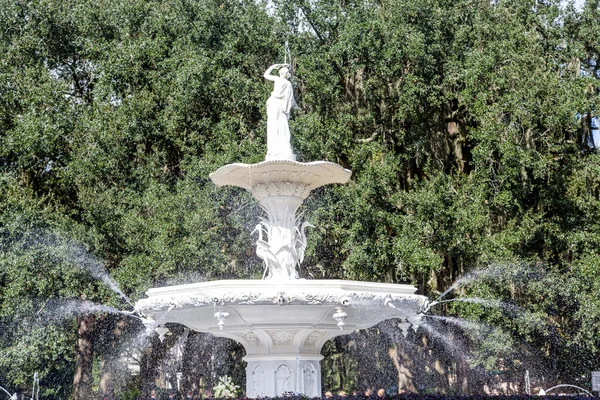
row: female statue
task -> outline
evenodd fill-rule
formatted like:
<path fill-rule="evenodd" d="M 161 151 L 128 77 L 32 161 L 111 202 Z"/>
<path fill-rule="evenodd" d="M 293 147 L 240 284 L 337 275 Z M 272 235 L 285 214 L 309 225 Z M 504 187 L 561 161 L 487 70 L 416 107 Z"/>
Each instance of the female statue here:
<path fill-rule="evenodd" d="M 293 93 L 293 89 L 289 79 L 291 75 L 288 68 L 289 64 L 274 64 L 267 69 L 264 74 L 265 79 L 269 80 L 274 82 L 274 88 L 266 104 L 267 108 L 267 153 L 266 160 L 284 159 L 287 160 L 296 160 L 290 145 L 289 117 L 291 109 L 295 104 Z M 271 72 L 278 67 L 279 76 L 271 75 Z"/>

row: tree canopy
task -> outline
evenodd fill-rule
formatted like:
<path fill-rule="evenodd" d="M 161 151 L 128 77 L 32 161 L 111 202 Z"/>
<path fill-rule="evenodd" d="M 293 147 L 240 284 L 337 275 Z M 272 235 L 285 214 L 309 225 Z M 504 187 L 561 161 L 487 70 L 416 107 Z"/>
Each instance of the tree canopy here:
<path fill-rule="evenodd" d="M 117 336 L 135 337 L 139 325 L 121 326 L 123 319 L 98 305 L 129 309 L 111 281 L 133 302 L 152 286 L 225 278 L 260 278 L 262 269 L 249 234 L 261 211 L 249 194 L 237 188 L 215 188 L 207 175 L 228 162 L 259 163 L 267 150 L 265 102 L 271 87 L 260 76 L 269 64 L 283 61 L 285 40 L 292 51 L 293 82 L 298 106 L 291 119 L 292 144 L 301 161 L 329 160 L 354 171 L 350 184 L 316 190 L 301 209 L 313 225 L 301 274 L 310 278 L 335 278 L 415 284 L 423 294 L 435 298 L 463 275 L 469 277 L 444 299 L 477 297 L 489 303 L 452 301 L 431 310 L 441 318 L 458 316 L 471 322 L 457 334 L 448 319 L 432 320 L 431 325 L 466 345 L 470 356 L 444 362 L 443 371 L 423 373 L 423 380 L 410 383 L 412 389 L 456 386 L 449 377 L 442 386 L 437 376 L 499 374 L 510 380 L 530 369 L 544 382 L 578 382 L 589 387 L 589 371 L 600 368 L 600 157 L 597 148 L 600 71 L 600 8 L 598 0 L 588 0 L 581 10 L 554 0 L 282 0 L 266 1 L 232 0 L 26 1 L 0 0 L 0 330 L 0 385 L 24 391 L 38 370 L 46 398 L 65 398 L 72 394 L 84 313 L 103 311 L 89 326 L 94 332 L 96 382 L 108 373 L 103 366 L 113 366 L 102 354 L 118 355 L 128 341 Z M 331 371 L 365 357 L 347 350 L 365 340 L 359 336 L 329 345 Z M 416 350 L 394 342 L 396 367 L 426 368 L 408 361 L 421 357 L 441 339 L 422 331 L 429 344 Z M 346 372 L 342 381 L 328 380 L 333 390 L 364 382 Z M 333 357 L 346 348 L 345 362 Z M 437 352 L 457 358 L 451 348 Z"/>

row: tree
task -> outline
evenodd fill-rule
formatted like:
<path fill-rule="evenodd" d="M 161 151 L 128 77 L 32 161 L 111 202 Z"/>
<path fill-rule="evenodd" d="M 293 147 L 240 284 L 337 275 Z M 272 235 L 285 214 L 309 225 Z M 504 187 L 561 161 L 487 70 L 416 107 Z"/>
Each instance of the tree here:
<path fill-rule="evenodd" d="M 433 299 L 459 277 L 473 270 L 477 276 L 449 296 L 476 296 L 522 308 L 522 315 L 457 301 L 438 307 L 439 318 L 462 316 L 474 324 L 471 330 L 455 330 L 450 319 L 430 323 L 468 349 L 471 362 L 443 362 L 443 354 L 459 355 L 430 331 L 408 337 L 433 354 L 428 361 L 409 363 L 417 352 L 408 343 L 381 339 L 382 350 L 405 376 L 426 376 L 406 384 L 451 391 L 455 381 L 482 387 L 486 369 L 510 379 L 528 363 L 553 370 L 558 381 L 579 378 L 582 370 L 598 366 L 594 358 L 579 365 L 552 360 L 598 353 L 597 302 L 598 156 L 589 135 L 598 107 L 598 1 L 588 1 L 582 12 L 553 2 L 460 0 L 319 1 L 279 0 L 270 4 L 250 1 L 129 1 L 11 2 L 0 2 L 0 139 L 0 222 L 2 250 L 0 276 L 0 320 L 7 333 L 0 341 L 0 365 L 14 367 L 0 373 L 0 379 L 23 391 L 35 370 L 51 382 L 44 395 L 64 397 L 73 390 L 72 373 L 77 367 L 83 382 L 91 382 L 89 362 L 107 366 L 141 325 L 115 313 L 153 286 L 235 276 L 259 278 L 261 269 L 249 236 L 260 209 L 247 193 L 231 188 L 215 189 L 207 175 L 228 162 L 259 162 L 265 153 L 265 102 L 270 88 L 259 75 L 267 66 L 282 60 L 285 39 L 293 50 L 293 82 L 300 107 L 291 121 L 292 145 L 302 161 L 321 159 L 337 162 L 354 172 L 349 186 L 319 188 L 302 207 L 307 218 L 318 227 L 310 232 L 303 276 L 411 283 Z M 49 311 L 71 304 L 75 312 L 45 330 L 39 327 Z M 419 375 L 428 363 L 438 362 L 441 373 Z M 110 378 L 107 367 L 100 373 L 103 390 L 111 390 Z M 90 309 L 96 314 L 93 335 L 82 329 L 92 319 Z M 114 307 L 99 314 L 87 301 Z M 365 382 L 345 371 L 342 382 Z M 353 356 L 346 353 L 338 365 L 351 365 Z M 339 342 L 329 347 L 333 354 L 345 347 Z"/>

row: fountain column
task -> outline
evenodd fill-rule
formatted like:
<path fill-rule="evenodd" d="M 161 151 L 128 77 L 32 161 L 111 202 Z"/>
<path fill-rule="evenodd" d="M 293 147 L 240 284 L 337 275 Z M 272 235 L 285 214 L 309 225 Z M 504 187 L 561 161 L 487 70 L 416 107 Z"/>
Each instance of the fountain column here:
<path fill-rule="evenodd" d="M 306 228 L 312 225 L 300 220 L 296 212 L 311 190 L 324 184 L 348 182 L 351 172 L 336 164 L 322 161 L 310 163 L 301 163 L 290 160 L 270 160 L 255 165 L 234 164 L 222 167 L 210 176 L 217 186 L 230 185 L 242 187 L 250 191 L 264 209 L 265 216 L 254 230 L 258 235 L 256 253 L 264 262 L 266 283 L 276 288 L 274 295 L 282 308 L 278 323 L 265 326 L 256 326 L 251 331 L 242 333 L 217 333 L 243 343 L 248 355 L 244 359 L 247 363 L 247 393 L 248 397 L 278 396 L 286 392 L 302 393 L 309 397 L 320 396 L 321 380 L 320 351 L 324 342 L 341 332 L 332 319 L 326 320 L 326 314 L 334 314 L 336 310 L 333 304 L 323 310 L 317 307 L 293 311 L 289 306 L 290 295 L 288 282 L 299 281 L 297 269 L 303 259 L 306 246 Z M 318 329 L 314 326 L 324 318 L 328 326 L 324 329 Z M 262 316 L 263 322 L 273 320 L 272 316 Z M 309 321 L 303 321 L 301 315 L 310 315 Z"/>

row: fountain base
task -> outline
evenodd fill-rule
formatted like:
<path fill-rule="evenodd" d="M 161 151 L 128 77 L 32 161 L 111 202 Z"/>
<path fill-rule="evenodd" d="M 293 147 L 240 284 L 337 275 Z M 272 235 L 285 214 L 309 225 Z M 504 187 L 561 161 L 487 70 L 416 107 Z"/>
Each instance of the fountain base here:
<path fill-rule="evenodd" d="M 248 397 L 277 396 L 285 392 L 297 392 L 312 397 L 321 395 L 320 351 L 326 341 L 340 335 L 349 334 L 355 330 L 371 327 L 384 320 L 398 318 L 414 321 L 416 317 L 426 305 L 426 297 L 415 294 L 416 290 L 413 286 L 405 285 L 336 280 L 307 280 L 300 279 L 283 281 L 271 280 L 225 280 L 151 289 L 147 293 L 147 298 L 136 303 L 136 310 L 152 318 L 157 324 L 178 323 L 200 332 L 208 332 L 217 336 L 230 338 L 242 344 L 246 350 L 247 374 L 247 388 L 246 393 Z"/>

